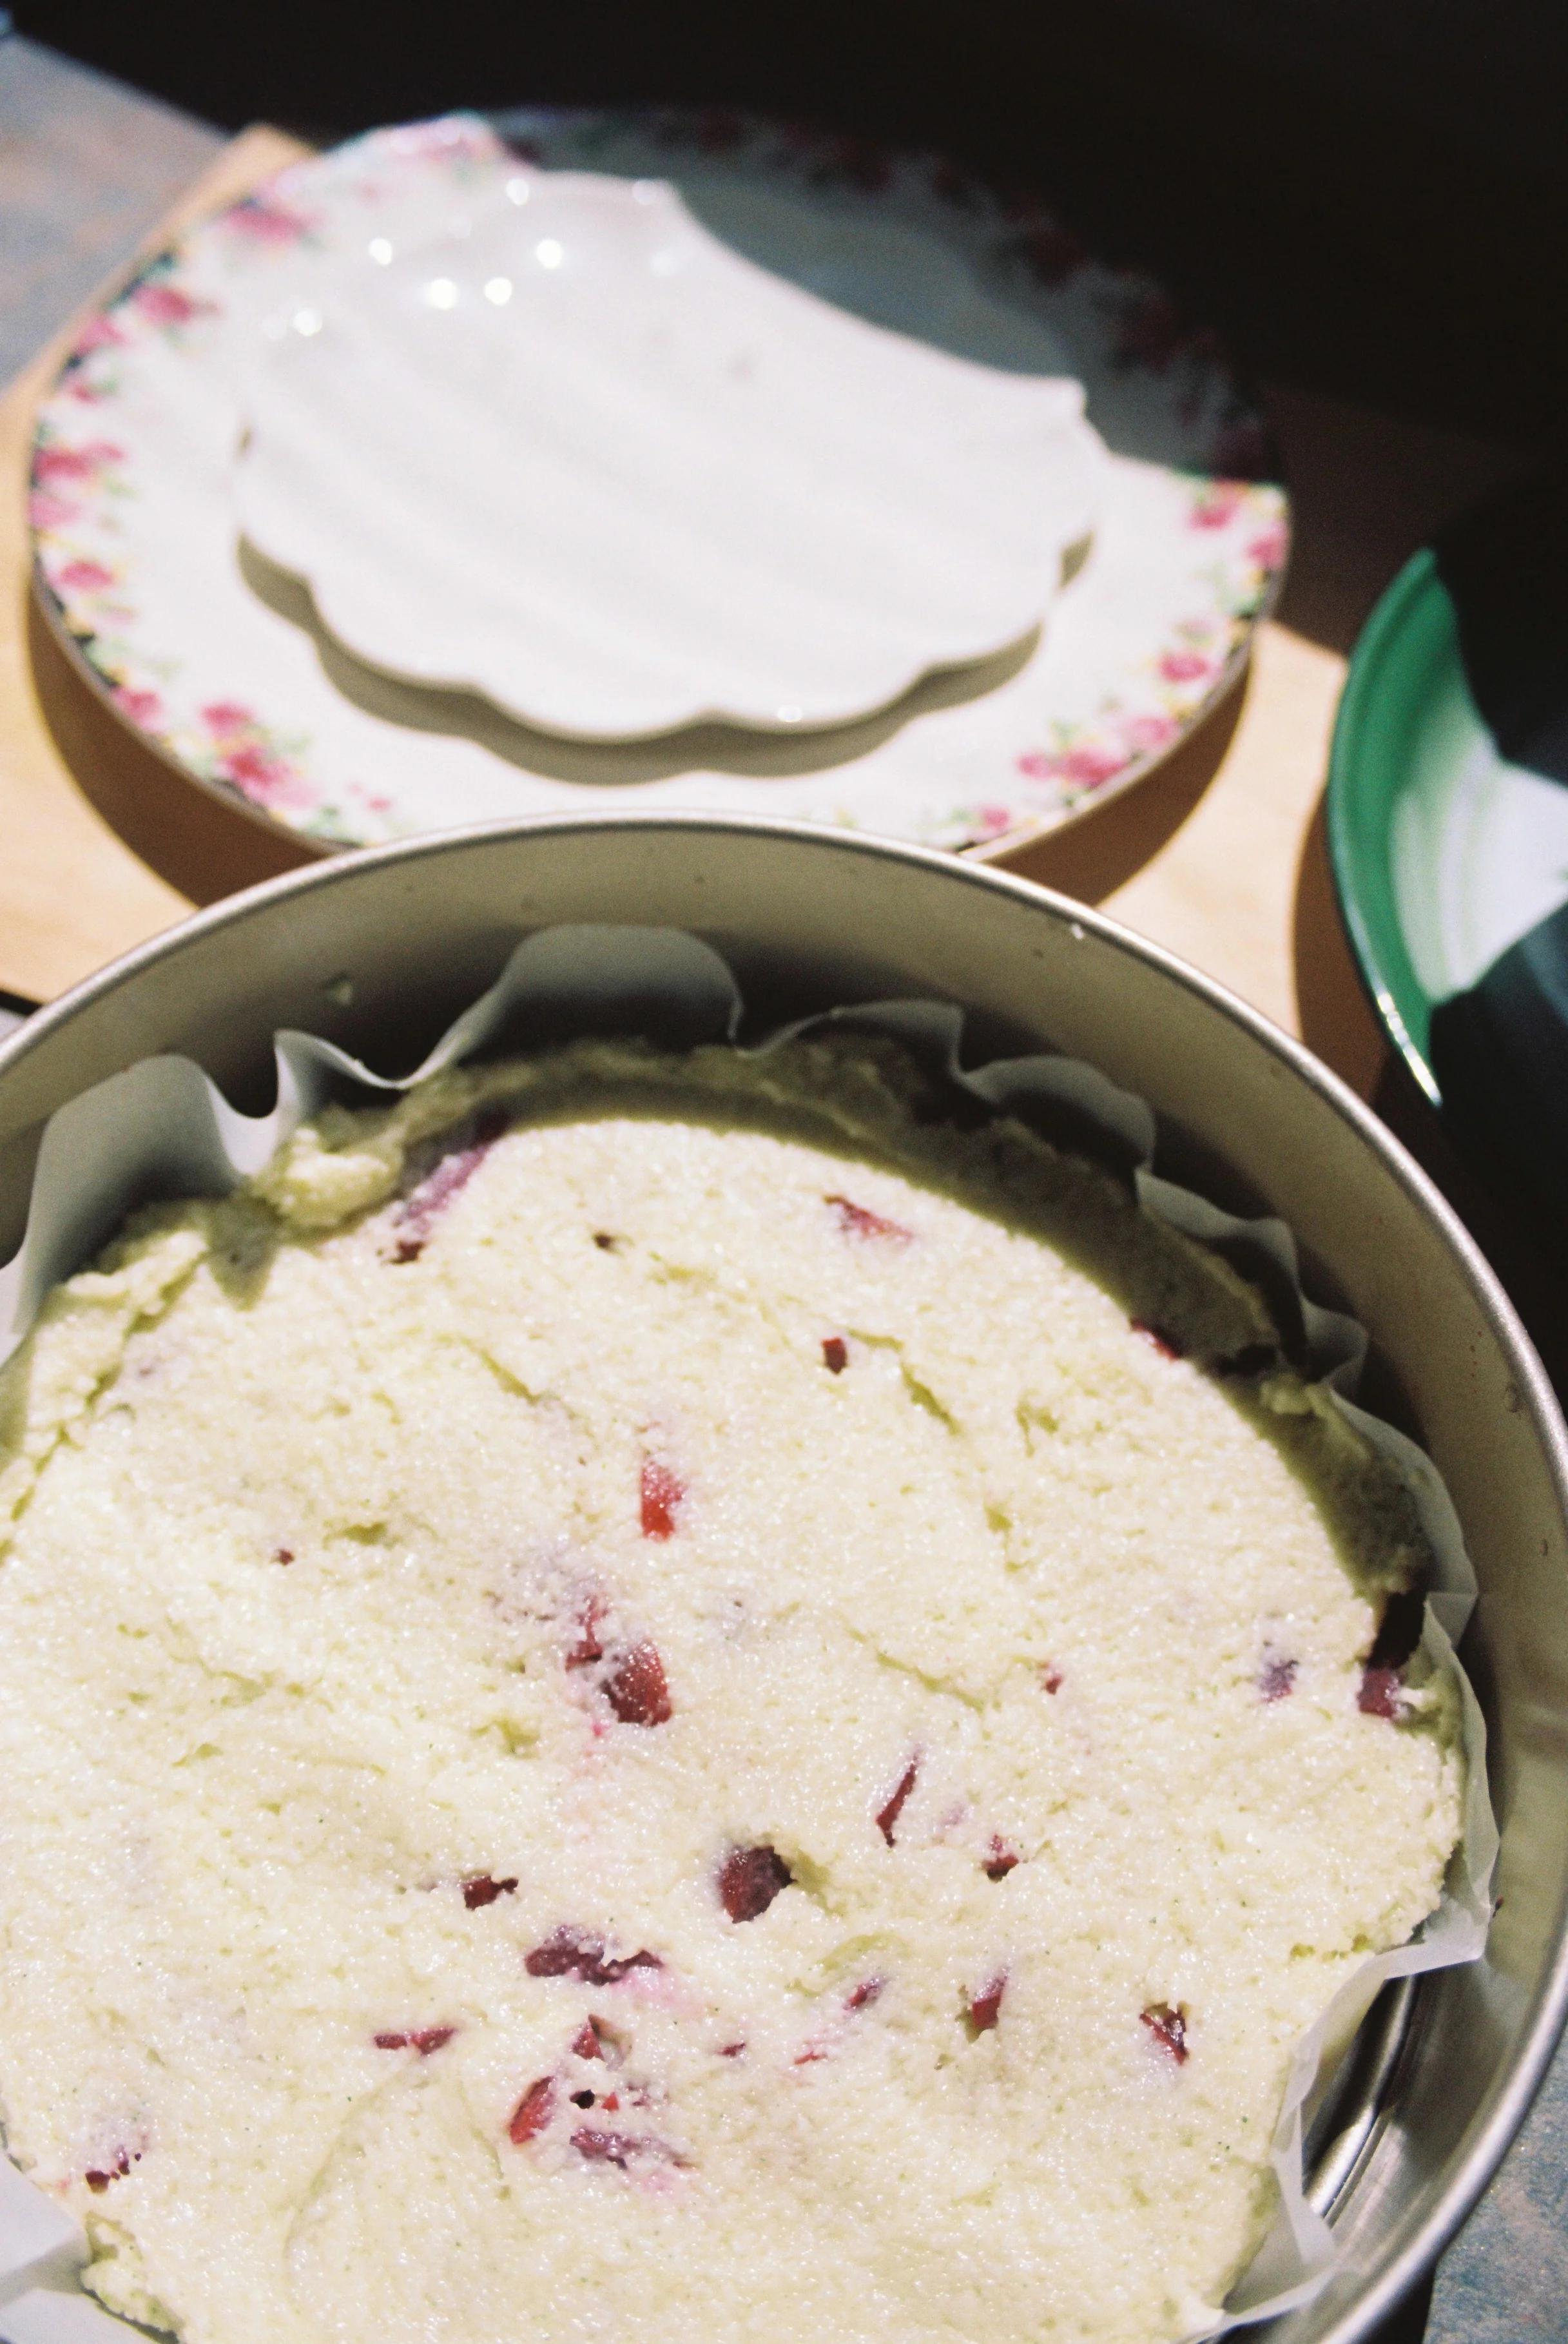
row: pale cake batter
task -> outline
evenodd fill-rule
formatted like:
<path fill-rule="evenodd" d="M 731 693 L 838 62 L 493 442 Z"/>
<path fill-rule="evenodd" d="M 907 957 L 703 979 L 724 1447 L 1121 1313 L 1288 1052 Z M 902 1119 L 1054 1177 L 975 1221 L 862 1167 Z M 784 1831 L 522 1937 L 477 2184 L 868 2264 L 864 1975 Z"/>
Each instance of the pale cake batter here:
<path fill-rule="evenodd" d="M 865 1043 L 676 1059 L 611 1044 L 440 1078 L 389 1112 L 332 1112 L 232 1199 L 156 1208 L 52 1300 L 0 1384 L 0 2101 L 15 2159 L 88 2223 L 103 2300 L 198 2344 L 886 2344 L 1175 2339 L 1209 2319 L 1273 2210 L 1268 2151 L 1292 2046 L 1361 1955 L 1400 1943 L 1433 1906 L 1460 1824 L 1454 1689 L 1372 1652 L 1384 1600 L 1421 1562 L 1410 1503 L 1388 1470 L 1281 1366 L 1262 1306 L 1229 1270 L 1138 1213 L 1119 1184 L 1004 1123 L 966 1136 L 906 1118 L 907 1061 Z"/>

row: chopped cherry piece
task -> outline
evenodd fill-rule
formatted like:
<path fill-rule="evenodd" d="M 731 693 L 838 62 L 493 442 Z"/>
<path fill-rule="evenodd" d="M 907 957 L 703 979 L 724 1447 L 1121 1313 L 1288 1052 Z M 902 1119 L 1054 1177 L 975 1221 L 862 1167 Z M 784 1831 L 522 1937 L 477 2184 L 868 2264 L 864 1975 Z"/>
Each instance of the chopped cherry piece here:
<path fill-rule="evenodd" d="M 878 2000 L 885 1988 L 887 1980 L 880 1975 L 874 1975 L 858 1984 L 845 1997 L 845 2009 L 855 2012 L 869 2007 Z"/>
<path fill-rule="evenodd" d="M 631 1648 L 616 1662 L 603 1682 L 603 1691 L 621 1723 L 652 1728 L 668 1722 L 673 1713 L 666 1678 L 661 1657 L 652 1642 L 645 1642 Z"/>
<path fill-rule="evenodd" d="M 457 2030 L 453 2026 L 412 2031 L 408 2037 L 409 2044 L 422 2057 L 428 2056 L 446 2045 L 454 2036 Z"/>
<path fill-rule="evenodd" d="M 835 1376 L 843 1372 L 847 1363 L 847 1345 L 842 1337 L 831 1336 L 822 1339 L 822 1349 L 824 1363 L 827 1369 Z"/>
<path fill-rule="evenodd" d="M 466 1879 L 461 1885 L 465 1906 L 470 1910 L 481 1909 L 491 1904 L 502 1895 L 514 1893 L 519 1884 L 515 1876 L 498 1879 L 487 1874 Z"/>
<path fill-rule="evenodd" d="M 602 1939 L 584 1937 L 564 1925 L 525 1957 L 525 1968 L 531 1975 L 544 1977 L 572 1975 L 592 1976 L 602 1983 L 604 1951 Z"/>
<path fill-rule="evenodd" d="M 295 1559 L 294 1551 L 280 1545 L 273 1551 L 272 1561 L 278 1565 L 286 1566 L 292 1563 Z"/>
<path fill-rule="evenodd" d="M 620 2099 L 618 2094 L 612 2092 L 606 2096 L 603 2105 L 609 2112 L 618 2112 L 620 2106 Z M 633 2095 L 633 2098 L 639 2098 L 642 2104 L 646 2105 L 647 2095 Z"/>
<path fill-rule="evenodd" d="M 1061 1669 L 1053 1662 L 1045 1662 L 1040 1669 L 1040 1681 L 1045 1691 L 1050 1696 L 1058 1692 L 1064 1681 L 1064 1674 Z"/>
<path fill-rule="evenodd" d="M 998 1835 L 993 1834 L 990 1840 L 987 1854 L 983 1865 L 986 1876 L 993 1881 L 999 1881 L 1017 1866 L 1021 1859 Z"/>
<path fill-rule="evenodd" d="M 604 2056 L 593 2019 L 585 2020 L 570 2047 L 575 2056 L 584 2060 L 602 2059 Z"/>
<path fill-rule="evenodd" d="M 675 1472 L 666 1464 L 654 1457 L 644 1457 L 641 1470 L 640 1494 L 640 1517 L 642 1536 L 662 1541 L 668 1540 L 676 1530 L 678 1515 L 686 1495 L 686 1488 Z"/>
<path fill-rule="evenodd" d="M 1291 1694 L 1300 1665 L 1296 1660 L 1272 1652 L 1265 1653 L 1257 1681 L 1262 1701 L 1270 1705 Z"/>
<path fill-rule="evenodd" d="M 525 1957 L 525 1967 L 530 1975 L 541 1977 L 574 1976 L 590 1985 L 614 1985 L 635 1968 L 662 1969 L 661 1958 L 644 1948 L 626 1957 L 608 1957 L 603 1940 L 564 1925 Z"/>
<path fill-rule="evenodd" d="M 96 2194 L 103 2194 L 114 2179 L 128 2177 L 133 2161 L 139 2161 L 141 2150 L 131 2151 L 122 2147 L 117 2153 L 112 2165 L 106 2167 L 87 2170 L 83 2176 L 87 2187 Z"/>
<path fill-rule="evenodd" d="M 895 1826 L 905 1804 L 914 1787 L 917 1777 L 919 1762 L 917 1756 L 911 1759 L 892 1794 L 876 1814 L 875 1821 L 887 1844 L 891 1847 L 895 1843 Z"/>
<path fill-rule="evenodd" d="M 1172 1361 L 1179 1360 L 1185 1356 L 1183 1348 L 1165 1331 L 1139 1318 L 1132 1318 L 1128 1323 L 1132 1331 L 1147 1342 L 1162 1357 Z"/>
<path fill-rule="evenodd" d="M 507 1127 L 507 1117 L 500 1109 L 489 1109 L 474 1119 L 470 1143 L 450 1149 L 401 1202 L 395 1219 L 396 1238 L 391 1259 L 402 1265 L 419 1258 L 439 1217 L 470 1179 Z"/>
<path fill-rule="evenodd" d="M 1146 2007 L 1140 2014 L 1141 2022 L 1148 2027 L 1163 2052 L 1179 2066 L 1186 2062 L 1189 2055 L 1187 2044 L 1187 2014 L 1184 2007 L 1176 2007 L 1164 2003 Z"/>
<path fill-rule="evenodd" d="M 376 2047 L 385 2050 L 394 2050 L 408 2047 L 410 2038 L 407 2033 L 384 2032 L 376 2034 L 373 2039 Z"/>
<path fill-rule="evenodd" d="M 895 1221 L 856 1203 L 840 1193 L 826 1196 L 824 1202 L 835 1212 L 843 1233 L 853 1238 L 883 1239 L 903 1244 L 913 1241 L 914 1232 Z"/>
<path fill-rule="evenodd" d="M 1394 1722 L 1400 1721 L 1406 1713 L 1400 1670 L 1384 1666 L 1374 1666 L 1369 1662 L 1363 1668 L 1358 1696 L 1358 1708 L 1364 1713 Z"/>
<path fill-rule="evenodd" d="M 607 1606 L 599 1595 L 590 1595 L 584 1601 L 577 1615 L 578 1640 L 567 1649 L 563 1663 L 568 1670 L 579 1670 L 592 1666 L 603 1658 L 605 1647 L 600 1632 L 607 1613 Z"/>
<path fill-rule="evenodd" d="M 545 2075 L 531 2084 L 518 2103 L 509 2123 L 509 2137 L 514 2145 L 521 2147 L 536 2137 L 547 2128 L 552 2116 L 555 2093 L 554 2078 Z"/>
<path fill-rule="evenodd" d="M 824 2046 L 809 2044 L 794 2056 L 793 2064 L 797 2066 L 824 2062 L 829 2055 Z"/>
<path fill-rule="evenodd" d="M 765 1844 L 731 1850 L 722 1863 L 718 1876 L 719 1894 L 725 1912 L 733 1923 L 750 1921 L 762 1915 L 794 1878 L 788 1867 L 772 1846 Z"/>
<path fill-rule="evenodd" d="M 967 2024 L 972 2034 L 976 2035 L 996 2028 L 1007 1983 L 1006 1973 L 995 1976 L 981 1992 L 969 2002 L 967 2008 Z"/>
<path fill-rule="evenodd" d="M 743 2055 L 747 2047 L 744 2039 L 721 2046 L 720 2056 L 727 2059 L 733 2059 Z"/>

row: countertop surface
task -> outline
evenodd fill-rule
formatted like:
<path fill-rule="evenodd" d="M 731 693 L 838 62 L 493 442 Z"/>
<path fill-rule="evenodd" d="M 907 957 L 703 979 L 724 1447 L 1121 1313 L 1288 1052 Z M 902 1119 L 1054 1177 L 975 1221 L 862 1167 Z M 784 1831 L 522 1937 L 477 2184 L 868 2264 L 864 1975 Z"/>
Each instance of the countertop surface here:
<path fill-rule="evenodd" d="M 72 313 L 143 244 L 241 191 L 302 150 L 277 131 L 257 127 L 233 139 L 15 35 L 0 41 L 0 582 L 8 612 L 0 631 L 0 994 L 42 1002 L 200 904 L 307 858 L 226 813 L 166 771 L 88 692 L 30 611 L 24 491 L 32 410 Z M 1158 775 L 1065 831 L 1022 852 L 1012 867 L 1107 910 L 1206 969 L 1306 1041 L 1391 1121 L 1468 1214 L 1506 1278 L 1508 1242 L 1421 1104 L 1406 1095 L 1360 987 L 1337 915 L 1325 847 L 1320 801 L 1333 712 L 1353 637 L 1380 590 L 1436 526 L 1514 472 L 1518 460 L 1505 448 L 1274 383 L 1262 388 L 1295 500 L 1296 551 L 1282 603 L 1261 630 L 1248 679 Z M 1441 2266 L 1424 2327 L 1418 2304 L 1389 2332 L 1389 2344 L 1522 2344 L 1526 2339 L 1568 2339 L 1568 2054 L 1561 2054 L 1529 2122 L 1492 2187 Z"/>

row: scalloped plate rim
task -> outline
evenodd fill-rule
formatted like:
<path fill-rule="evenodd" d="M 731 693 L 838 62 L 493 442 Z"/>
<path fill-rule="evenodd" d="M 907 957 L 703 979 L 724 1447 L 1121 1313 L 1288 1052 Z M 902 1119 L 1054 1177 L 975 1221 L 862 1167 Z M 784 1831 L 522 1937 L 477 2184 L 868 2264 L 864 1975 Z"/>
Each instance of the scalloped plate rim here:
<path fill-rule="evenodd" d="M 974 819 L 991 811 L 984 806 L 955 809 L 948 823 L 900 828 L 836 812 L 805 816 L 934 845 L 987 862 L 999 861 L 1078 821 L 1152 774 L 1206 722 L 1246 672 L 1259 628 L 1274 610 L 1283 585 L 1290 551 L 1290 505 L 1270 452 L 1267 470 L 1273 510 L 1252 522 L 1276 540 L 1269 554 L 1258 554 L 1254 590 L 1235 610 L 1230 647 L 1169 725 L 1164 739 L 1083 780 L 1065 778 L 1055 804 L 1013 810 L 1007 823 L 975 829 Z M 121 702 L 126 681 L 96 664 L 84 647 L 93 631 L 73 625 L 67 602 L 48 577 L 40 527 L 34 523 L 33 592 L 45 621 L 89 688 L 167 769 L 297 850 L 318 856 L 437 825 L 425 822 L 359 835 L 326 825 L 340 819 L 329 805 L 319 828 L 262 801 L 221 771 L 203 772 L 176 743 Z M 173 269 L 193 242 L 232 222 L 235 215 L 266 208 L 279 182 L 302 167 L 295 164 L 193 226 L 129 268 L 124 279 L 80 316 L 76 334 L 42 401 L 32 446 L 36 460 L 46 412 L 71 370 L 91 349 L 90 333 L 161 270 Z M 658 109 L 531 108 L 493 116 L 499 129 L 515 137 L 519 122 L 573 133 L 633 122 L 640 136 L 697 136 L 697 118 Z M 1212 490 L 1243 500 L 1253 493 L 1251 475 L 1237 477 L 1233 467 L 1218 472 L 1193 470 L 1179 474 L 1199 498 Z M 737 799 L 733 810 L 800 814 L 797 807 L 768 803 L 769 780 L 727 774 Z M 1256 438 L 1260 428 L 1234 376 L 1221 370 L 1215 379 L 1229 389 L 1228 417 Z M 974 179 L 953 202 L 979 200 L 1000 217 L 999 201 L 983 180 Z M 1115 272 L 1109 281 L 1158 304 L 1158 290 L 1147 280 Z M 1059 734 L 1055 764 L 1065 764 L 1067 743 L 1094 729 L 1087 722 Z M 745 136 L 784 136 L 778 125 L 744 116 Z M 897 167 L 948 169 L 937 157 L 900 154 Z M 1054 233 L 1049 216 L 1039 209 L 1026 220 Z M 406 133 L 380 133 L 349 143 L 352 147 Z M 446 128 L 444 121 L 410 126 L 416 135 Z M 925 211 L 948 198 L 926 189 Z M 309 160 L 324 163 L 346 152 L 336 148 Z M 942 834 L 966 823 L 970 826 L 956 837 Z M 481 813 L 469 821 L 508 818 Z M 823 136 L 819 150 L 840 143 Z"/>

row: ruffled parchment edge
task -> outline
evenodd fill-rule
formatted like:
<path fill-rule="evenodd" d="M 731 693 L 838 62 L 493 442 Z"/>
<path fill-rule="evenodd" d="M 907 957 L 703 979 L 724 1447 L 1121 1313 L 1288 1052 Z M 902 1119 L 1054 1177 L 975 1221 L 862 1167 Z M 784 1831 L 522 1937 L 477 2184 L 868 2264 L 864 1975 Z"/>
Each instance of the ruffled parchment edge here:
<path fill-rule="evenodd" d="M 1152 1172 L 1157 1125 L 1150 1106 L 1084 1063 L 1044 1053 L 962 1068 L 963 1009 L 931 1000 L 841 1005 L 744 1043 L 744 1002 L 730 966 L 713 948 L 683 930 L 580 924 L 537 930 L 517 945 L 497 982 L 460 1016 L 410 1076 L 388 1079 L 320 1037 L 285 1029 L 275 1036 L 278 1101 L 268 1116 L 238 1113 L 193 1060 L 151 1057 L 89 1089 L 50 1118 L 41 1142 L 23 1246 L 0 1273 L 0 1361 L 22 1340 L 49 1289 L 84 1266 L 134 1207 L 152 1199 L 225 1193 L 261 1169 L 297 1127 L 342 1092 L 399 1094 L 506 1036 L 521 1048 L 532 1037 L 634 1032 L 684 1046 L 720 1041 L 760 1056 L 799 1035 L 837 1026 L 897 1037 L 943 1066 L 954 1086 L 997 1114 L 1068 1113 L 1128 1165 L 1140 1209 L 1204 1244 L 1264 1264 L 1288 1282 L 1300 1309 L 1304 1373 L 1406 1480 L 1436 1562 L 1420 1642 L 1431 1668 L 1451 1674 L 1460 1692 L 1468 1781 L 1463 1824 L 1439 1905 L 1407 1945 L 1368 1959 L 1349 1977 L 1296 2049 L 1270 2155 L 1282 2201 L 1274 2222 L 1216 2319 L 1185 2344 L 1297 2309 L 1325 2287 L 1340 2262 L 1331 2228 L 1304 2195 L 1305 2126 L 1338 2057 L 1384 1984 L 1479 1957 L 1485 1941 L 1498 1835 L 1487 1790 L 1485 1722 L 1454 1652 L 1476 1601 L 1476 1582 L 1452 1502 L 1431 1461 L 1404 1435 L 1353 1403 L 1368 1339 L 1356 1320 L 1314 1304 L 1302 1294 L 1294 1238 L 1278 1218 L 1239 1219 Z M 119 2344 L 143 2331 L 96 2306 L 74 2280 L 88 2248 L 76 2220 L 0 2157 L 0 2337 L 5 2344 Z"/>

